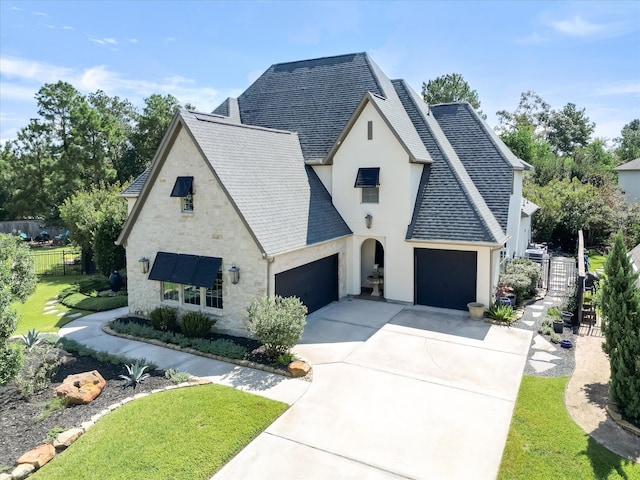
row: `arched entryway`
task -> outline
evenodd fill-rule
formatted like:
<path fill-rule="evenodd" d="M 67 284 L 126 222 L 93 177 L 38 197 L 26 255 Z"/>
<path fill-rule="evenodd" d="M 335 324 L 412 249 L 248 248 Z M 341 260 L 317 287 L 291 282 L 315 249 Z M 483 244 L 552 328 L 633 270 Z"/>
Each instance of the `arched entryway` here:
<path fill-rule="evenodd" d="M 361 295 L 371 295 L 379 297 L 384 297 L 384 249 L 382 244 L 377 240 L 370 238 L 363 242 L 361 246 L 360 269 L 360 273 Z"/>

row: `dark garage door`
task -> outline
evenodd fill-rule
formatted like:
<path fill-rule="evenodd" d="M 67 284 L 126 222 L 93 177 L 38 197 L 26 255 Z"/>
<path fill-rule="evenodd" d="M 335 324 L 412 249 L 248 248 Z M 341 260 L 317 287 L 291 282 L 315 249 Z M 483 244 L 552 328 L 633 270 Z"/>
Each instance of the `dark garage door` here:
<path fill-rule="evenodd" d="M 297 295 L 308 308 L 309 313 L 313 312 L 333 301 L 338 300 L 338 254 L 330 256 L 275 275 L 275 294 L 285 297 Z"/>
<path fill-rule="evenodd" d="M 477 252 L 430 249 L 415 249 L 415 298 L 416 304 L 460 310 L 466 310 L 467 303 L 476 301 Z"/>

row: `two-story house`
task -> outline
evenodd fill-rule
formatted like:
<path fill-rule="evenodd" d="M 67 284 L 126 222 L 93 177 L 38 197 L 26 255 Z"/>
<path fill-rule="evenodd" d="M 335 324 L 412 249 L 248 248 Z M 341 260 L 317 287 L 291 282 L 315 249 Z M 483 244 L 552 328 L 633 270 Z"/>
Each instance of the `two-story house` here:
<path fill-rule="evenodd" d="M 123 192 L 131 211 L 118 242 L 126 246 L 130 311 L 144 313 L 160 305 L 202 310 L 218 318 L 217 328 L 242 335 L 247 333 L 246 306 L 262 295 L 298 295 L 312 312 L 347 295 L 378 294 L 391 301 L 463 310 L 468 302 L 490 303 L 497 284 L 500 260 L 506 255 L 521 254 L 529 237 L 531 209 L 522 197 L 522 172 L 530 166 L 514 156 L 482 118 L 466 103 L 428 105 L 403 80 L 389 80 L 367 54 L 360 53 L 273 65 L 236 99 L 230 97 L 211 114 L 182 110 L 176 114 L 149 169 Z"/>

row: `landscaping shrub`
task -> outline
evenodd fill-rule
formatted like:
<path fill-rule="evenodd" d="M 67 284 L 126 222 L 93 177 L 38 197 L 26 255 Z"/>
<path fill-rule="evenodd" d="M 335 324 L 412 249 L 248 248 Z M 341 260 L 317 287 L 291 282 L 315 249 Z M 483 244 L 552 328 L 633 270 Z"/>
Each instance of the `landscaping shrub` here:
<path fill-rule="evenodd" d="M 306 323 L 307 307 L 296 297 L 286 297 L 277 296 L 273 297 L 264 297 L 253 302 L 248 309 L 248 315 L 250 323 L 250 331 L 265 347 L 268 355 L 275 358 L 291 349 L 301 337 Z"/>
<path fill-rule="evenodd" d="M 541 268 L 539 264 L 528 259 L 514 259 L 506 268 L 506 273 L 519 273 L 525 275 L 530 281 L 527 293 L 530 296 L 534 296 L 541 274 Z"/>
<path fill-rule="evenodd" d="M 189 337 L 204 337 L 209 334 L 212 326 L 214 325 L 215 321 L 202 312 L 186 312 L 181 317 L 181 329 L 184 334 Z"/>
<path fill-rule="evenodd" d="M 516 296 L 516 304 L 521 304 L 530 286 L 530 281 L 529 277 L 522 273 L 518 272 L 506 272 L 500 275 L 499 282 L 511 288 Z"/>
<path fill-rule="evenodd" d="M 151 324 L 155 329 L 164 331 L 169 330 L 175 329 L 177 322 L 177 310 L 170 307 L 162 306 L 163 307 L 158 307 L 151 311 L 149 315 Z"/>
<path fill-rule="evenodd" d="M 20 392 L 24 398 L 29 398 L 36 392 L 43 390 L 49 386 L 53 377 L 62 363 L 62 360 L 58 357 L 56 348 L 46 343 L 44 343 L 32 348 L 26 358 L 25 364 L 14 380 Z"/>
<path fill-rule="evenodd" d="M 487 312 L 487 317 L 494 320 L 504 322 L 509 324 L 513 322 L 514 318 L 514 312 L 513 308 L 509 305 L 503 305 L 499 303 L 495 303 L 490 306 Z"/>

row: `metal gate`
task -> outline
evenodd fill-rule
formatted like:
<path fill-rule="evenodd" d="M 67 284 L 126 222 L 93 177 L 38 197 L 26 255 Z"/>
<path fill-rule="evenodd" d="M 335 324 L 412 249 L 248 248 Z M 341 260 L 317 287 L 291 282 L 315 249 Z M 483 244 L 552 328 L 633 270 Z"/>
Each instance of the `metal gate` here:
<path fill-rule="evenodd" d="M 81 253 L 79 249 L 71 249 L 57 250 L 50 251 L 44 250 L 31 251 L 31 257 L 34 262 L 36 275 L 53 276 L 76 275 L 82 274 L 81 257 Z"/>

